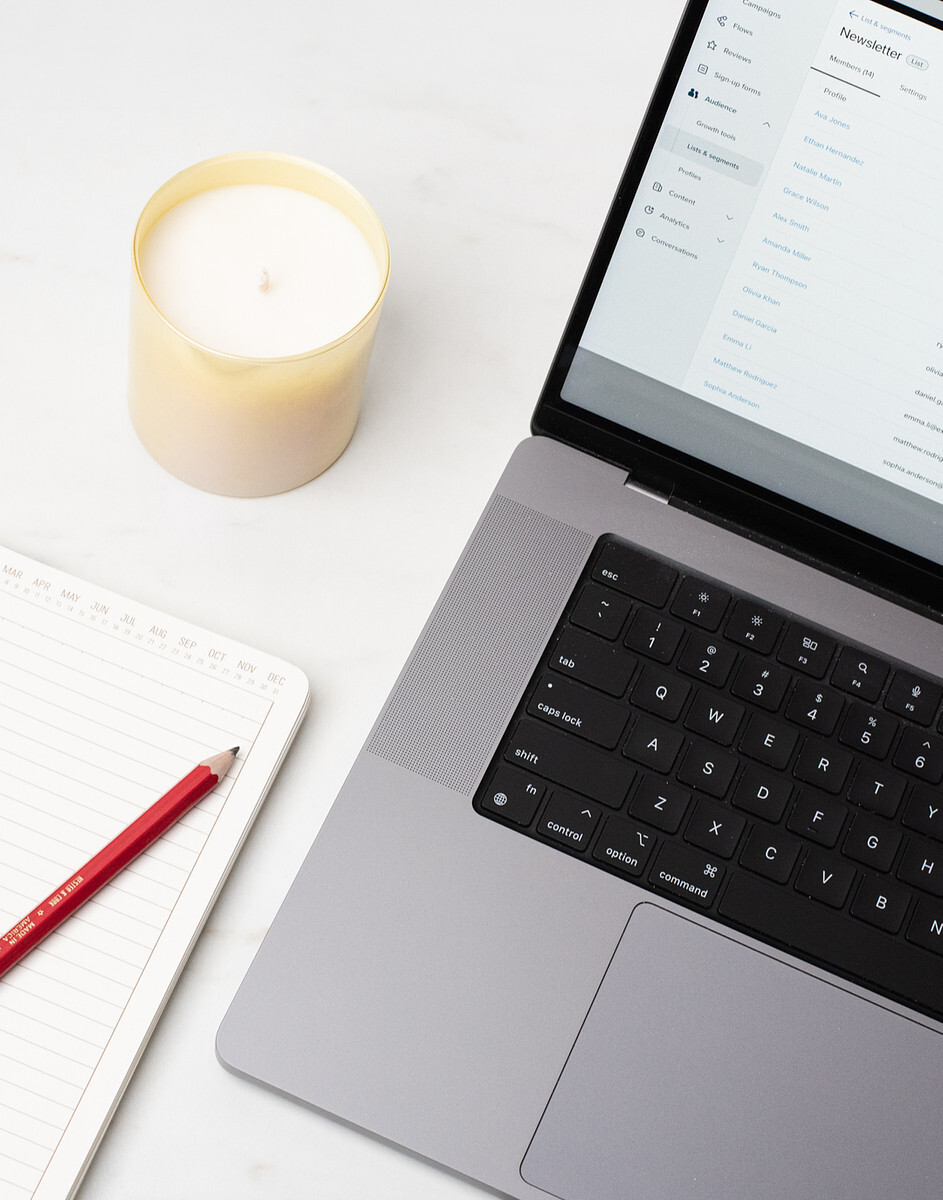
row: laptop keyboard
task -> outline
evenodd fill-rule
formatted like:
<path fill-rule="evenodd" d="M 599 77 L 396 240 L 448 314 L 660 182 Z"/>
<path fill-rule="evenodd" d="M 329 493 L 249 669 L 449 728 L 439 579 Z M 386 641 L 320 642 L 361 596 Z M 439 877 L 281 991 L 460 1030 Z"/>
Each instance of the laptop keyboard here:
<path fill-rule="evenodd" d="M 478 812 L 592 865 L 721 921 L 943 1020 L 943 685 L 755 599 L 608 536 L 600 539 L 474 800 Z"/>

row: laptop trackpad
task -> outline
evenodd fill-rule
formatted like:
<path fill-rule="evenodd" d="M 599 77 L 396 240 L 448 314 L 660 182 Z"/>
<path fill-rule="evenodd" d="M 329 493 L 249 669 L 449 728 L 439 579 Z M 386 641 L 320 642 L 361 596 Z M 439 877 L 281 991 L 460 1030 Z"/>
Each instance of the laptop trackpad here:
<path fill-rule="evenodd" d="M 939 1199 L 943 1167 L 943 1037 L 932 1030 L 647 902 L 634 912 L 521 1166 L 524 1180 L 564 1200 L 840 1200 Z"/>

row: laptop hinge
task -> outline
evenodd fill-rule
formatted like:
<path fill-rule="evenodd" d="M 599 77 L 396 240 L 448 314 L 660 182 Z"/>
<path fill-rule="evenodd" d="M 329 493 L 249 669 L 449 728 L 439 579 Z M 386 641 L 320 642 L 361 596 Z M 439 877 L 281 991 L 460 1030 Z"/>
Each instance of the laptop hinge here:
<path fill-rule="evenodd" d="M 630 472 L 626 477 L 623 486 L 661 503 L 668 504 L 671 497 L 671 491 L 660 490 L 649 485 L 640 483 Z"/>

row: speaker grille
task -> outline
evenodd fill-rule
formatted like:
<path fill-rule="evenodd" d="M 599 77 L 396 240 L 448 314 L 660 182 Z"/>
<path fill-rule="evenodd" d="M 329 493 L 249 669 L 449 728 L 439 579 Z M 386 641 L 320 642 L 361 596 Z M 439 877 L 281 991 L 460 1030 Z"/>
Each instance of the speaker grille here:
<path fill-rule="evenodd" d="M 469 796 L 473 792 L 590 550 L 592 537 L 504 497 L 492 497 L 457 568 L 425 628 L 366 746 L 374 754 Z"/>

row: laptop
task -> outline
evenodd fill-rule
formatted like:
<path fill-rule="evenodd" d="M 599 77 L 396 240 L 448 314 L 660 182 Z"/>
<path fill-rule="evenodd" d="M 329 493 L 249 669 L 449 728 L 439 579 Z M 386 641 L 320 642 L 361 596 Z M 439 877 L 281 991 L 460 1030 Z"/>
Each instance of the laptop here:
<path fill-rule="evenodd" d="M 517 447 L 218 1032 L 218 1056 L 232 1070 L 518 1200 L 770 1200 L 939 1200 L 943 1190 L 943 317 L 943 6 L 936 0 L 692 0 L 685 12 L 533 418 L 532 434 Z"/>

